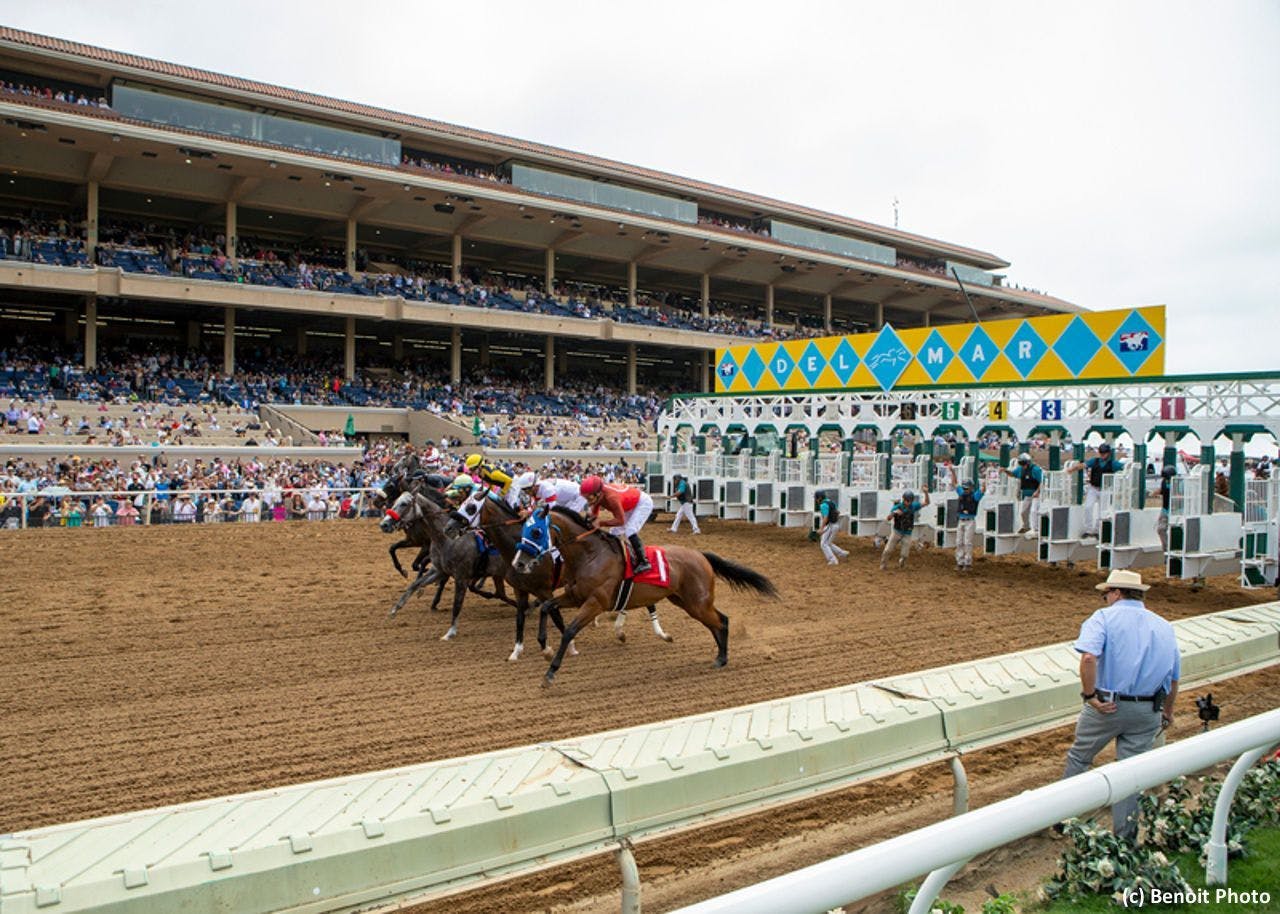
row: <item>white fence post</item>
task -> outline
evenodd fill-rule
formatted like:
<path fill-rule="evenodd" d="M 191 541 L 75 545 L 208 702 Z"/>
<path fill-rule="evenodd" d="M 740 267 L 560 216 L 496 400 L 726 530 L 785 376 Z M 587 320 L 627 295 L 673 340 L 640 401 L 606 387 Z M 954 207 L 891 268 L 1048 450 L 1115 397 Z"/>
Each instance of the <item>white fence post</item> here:
<path fill-rule="evenodd" d="M 1226 839 L 1231 807 L 1234 797 L 1245 774 L 1268 749 L 1264 745 L 1245 753 L 1235 763 L 1224 781 L 1216 801 L 1210 839 L 1206 845 L 1206 884 L 1225 884 L 1227 880 L 1228 862 L 1228 851 Z"/>

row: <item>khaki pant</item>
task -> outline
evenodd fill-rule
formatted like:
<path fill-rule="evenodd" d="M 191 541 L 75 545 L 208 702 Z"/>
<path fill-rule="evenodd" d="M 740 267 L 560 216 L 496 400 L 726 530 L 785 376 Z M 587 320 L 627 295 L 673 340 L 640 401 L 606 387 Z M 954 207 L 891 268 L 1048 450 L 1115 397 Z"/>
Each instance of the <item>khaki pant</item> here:
<path fill-rule="evenodd" d="M 1040 499 L 1038 494 L 1030 497 L 1022 497 L 1020 503 L 1021 530 L 1034 532 L 1037 521 L 1038 523 Z"/>
<path fill-rule="evenodd" d="M 956 565 L 961 568 L 972 567 L 973 561 L 974 543 L 976 532 L 976 519 L 967 518 L 958 520 L 956 547 Z"/>
<path fill-rule="evenodd" d="M 895 529 L 891 532 L 880 561 L 880 568 L 885 569 L 894 549 L 898 548 L 900 553 L 899 562 L 899 567 L 904 567 L 914 541 L 912 533 L 903 534 Z"/>
<path fill-rule="evenodd" d="M 1161 511 L 1156 523 L 1156 531 L 1163 548 L 1167 553 L 1168 547 L 1168 538 L 1169 516 L 1167 511 Z"/>
<path fill-rule="evenodd" d="M 1068 752 L 1063 777 L 1068 778 L 1088 770 L 1097 754 L 1114 739 L 1116 743 L 1116 759 L 1122 760 L 1148 751 L 1160 731 L 1161 715 L 1150 703 L 1117 702 L 1117 712 L 1106 715 L 1089 706 L 1084 707 L 1077 721 L 1074 743 Z M 1113 832 L 1120 837 L 1135 837 L 1137 830 L 1138 795 L 1134 794 L 1117 800 L 1112 807 Z"/>

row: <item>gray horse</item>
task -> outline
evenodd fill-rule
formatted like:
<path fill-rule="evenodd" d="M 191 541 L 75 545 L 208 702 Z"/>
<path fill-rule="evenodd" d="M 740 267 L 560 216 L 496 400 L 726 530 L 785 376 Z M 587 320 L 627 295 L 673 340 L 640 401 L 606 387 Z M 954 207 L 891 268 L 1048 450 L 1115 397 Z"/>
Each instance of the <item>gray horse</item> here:
<path fill-rule="evenodd" d="M 517 604 L 505 594 L 503 562 L 499 554 L 483 554 L 473 535 L 451 536 L 445 531 L 453 512 L 435 503 L 434 498 L 419 492 L 407 491 L 400 494 L 380 524 L 384 532 L 389 532 L 398 526 L 405 528 L 421 523 L 430 533 L 430 568 L 409 585 L 391 611 L 393 617 L 418 589 L 431 583 L 438 584 L 436 602 L 440 597 L 444 582 L 451 578 L 454 582 L 454 594 L 450 627 L 441 640 L 453 640 L 457 635 L 458 619 L 466 593 L 470 590 L 487 598 L 495 597 L 512 606 Z M 493 577 L 496 585 L 495 594 L 480 590 L 477 585 L 487 577 Z"/>

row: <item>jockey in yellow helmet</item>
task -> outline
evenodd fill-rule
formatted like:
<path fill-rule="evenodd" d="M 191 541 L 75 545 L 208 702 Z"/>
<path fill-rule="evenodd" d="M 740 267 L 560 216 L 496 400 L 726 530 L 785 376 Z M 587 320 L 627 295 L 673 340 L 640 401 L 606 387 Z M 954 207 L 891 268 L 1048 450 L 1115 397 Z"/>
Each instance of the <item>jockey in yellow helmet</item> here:
<path fill-rule="evenodd" d="M 467 470 L 479 476 L 482 482 L 489 486 L 499 486 L 501 494 L 505 497 L 510 489 L 512 482 L 512 477 L 484 459 L 480 453 L 473 453 L 466 458 L 465 465 Z"/>

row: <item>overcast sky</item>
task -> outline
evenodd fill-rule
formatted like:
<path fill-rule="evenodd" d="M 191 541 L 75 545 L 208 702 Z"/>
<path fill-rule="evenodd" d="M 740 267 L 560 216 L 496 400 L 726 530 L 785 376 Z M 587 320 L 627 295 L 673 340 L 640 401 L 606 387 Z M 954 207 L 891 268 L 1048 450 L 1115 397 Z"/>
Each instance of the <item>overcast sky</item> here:
<path fill-rule="evenodd" d="M 64 1 L 50 4 L 8 4 L 0 19 L 6 25 L 384 107 L 647 166 L 891 226 L 897 197 L 902 229 L 993 252 L 1010 261 L 1009 280 L 1093 308 L 1167 304 L 1169 373 L 1280 369 L 1280 35 L 1278 2 L 888 2 L 530 2 L 359 4 L 219 1 L 199 9 L 136 0 L 128 5 Z"/>

